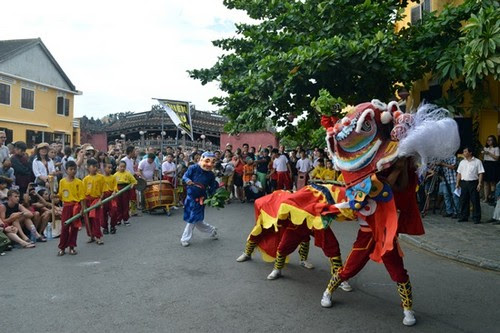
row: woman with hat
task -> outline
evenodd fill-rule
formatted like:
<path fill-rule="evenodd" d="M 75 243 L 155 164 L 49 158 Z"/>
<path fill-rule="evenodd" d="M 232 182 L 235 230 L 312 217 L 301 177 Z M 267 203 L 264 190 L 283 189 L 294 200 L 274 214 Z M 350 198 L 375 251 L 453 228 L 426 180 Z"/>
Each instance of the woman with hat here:
<path fill-rule="evenodd" d="M 48 156 L 49 147 L 48 143 L 43 142 L 37 145 L 35 149 L 35 159 L 33 160 L 32 167 L 33 173 L 35 176 L 35 182 L 37 186 L 36 191 L 48 186 L 49 176 L 54 175 L 56 171 L 54 163 Z"/>

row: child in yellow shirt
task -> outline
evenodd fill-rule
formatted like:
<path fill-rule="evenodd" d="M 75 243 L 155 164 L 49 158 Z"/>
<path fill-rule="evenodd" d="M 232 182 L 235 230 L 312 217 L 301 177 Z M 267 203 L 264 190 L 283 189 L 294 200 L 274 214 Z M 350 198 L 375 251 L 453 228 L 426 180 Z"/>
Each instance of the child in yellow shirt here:
<path fill-rule="evenodd" d="M 126 170 L 126 165 L 125 161 L 121 161 L 118 167 L 118 171 L 114 175 L 117 182 L 117 189 L 119 190 L 123 189 L 126 185 L 132 184 L 132 188 L 121 195 L 117 199 L 117 214 L 116 218 L 117 224 L 121 224 L 121 221 L 123 221 L 125 226 L 130 225 L 129 218 L 129 207 L 132 193 L 134 192 L 133 188 L 137 182 L 135 178 L 130 172 Z"/>
<path fill-rule="evenodd" d="M 87 166 L 89 174 L 83 179 L 83 183 L 85 191 L 85 206 L 89 207 L 98 203 L 101 201 L 103 196 L 105 183 L 103 174 L 97 174 L 98 166 L 98 162 L 94 159 L 89 159 L 87 162 Z M 89 237 L 88 243 L 96 242 L 99 245 L 105 244 L 102 239 L 103 235 L 101 230 L 102 218 L 102 206 L 95 209 L 88 214 L 89 226 L 85 226 L 91 229 L 86 231 Z"/>
<path fill-rule="evenodd" d="M 339 174 L 339 172 L 334 169 L 333 168 L 333 164 L 331 160 L 327 160 L 326 163 L 326 168 L 321 172 L 320 177 L 323 180 L 337 180 L 337 178 Z"/>
<path fill-rule="evenodd" d="M 103 217 L 102 222 L 103 234 L 109 234 L 107 233 L 116 234 L 116 228 L 117 218 L 116 220 L 117 207 L 116 198 L 108 202 L 103 205 Z M 117 181 L 116 177 L 112 173 L 112 165 L 108 162 L 104 167 L 104 187 L 103 200 L 107 198 L 116 193 L 117 189 Z M 108 220 L 110 220 L 111 230 L 108 229 Z"/>
<path fill-rule="evenodd" d="M 83 181 L 75 177 L 77 169 L 77 164 L 73 161 L 68 161 L 65 166 L 66 172 L 66 177 L 60 180 L 58 190 L 58 195 L 63 203 L 63 208 L 61 217 L 62 227 L 60 237 L 58 257 L 65 254 L 65 249 L 69 246 L 69 255 L 76 255 L 77 237 L 79 229 L 82 226 L 80 220 L 75 221 L 67 226 L 64 222 L 81 211 L 83 214 L 83 210 L 81 204 L 85 197 Z"/>
<path fill-rule="evenodd" d="M 324 165 L 324 160 L 321 158 L 320 158 L 316 167 L 311 171 L 310 176 L 311 179 L 319 179 L 321 178 L 321 174 L 325 168 Z"/>

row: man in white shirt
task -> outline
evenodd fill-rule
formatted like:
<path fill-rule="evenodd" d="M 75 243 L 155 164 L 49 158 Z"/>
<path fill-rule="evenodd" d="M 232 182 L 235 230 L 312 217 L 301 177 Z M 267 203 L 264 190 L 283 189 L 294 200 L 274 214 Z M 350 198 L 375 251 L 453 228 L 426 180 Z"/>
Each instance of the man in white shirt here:
<path fill-rule="evenodd" d="M 130 172 L 133 175 L 135 175 L 134 165 L 136 156 L 135 155 L 135 147 L 131 146 L 128 146 L 126 150 L 126 154 L 128 155 L 120 160 L 123 161 L 126 163 L 126 170 Z"/>
<path fill-rule="evenodd" d="M 139 164 L 139 165 L 138 169 L 141 177 L 147 181 L 153 181 L 157 170 L 154 160 L 156 156 L 154 154 L 150 153 L 147 155 L 147 159 L 143 159 Z"/>
<path fill-rule="evenodd" d="M 481 211 L 479 194 L 481 190 L 483 179 L 484 169 L 481 161 L 473 156 L 473 152 L 469 147 L 465 147 L 463 150 L 464 159 L 460 163 L 457 170 L 457 178 L 456 189 L 460 188 L 460 218 L 457 222 L 467 222 L 468 220 L 470 210 L 469 201 L 472 201 L 473 210 L 472 217 L 474 221 L 474 225 L 480 223 L 481 217 Z"/>
<path fill-rule="evenodd" d="M 277 173 L 277 185 L 276 190 L 291 190 L 291 174 L 292 174 L 290 166 L 287 159 L 285 155 L 279 153 L 278 149 L 272 149 L 272 154 L 274 158 L 273 165 L 273 170 L 270 174 Z"/>
<path fill-rule="evenodd" d="M 306 185 L 309 177 L 308 175 L 309 173 L 313 168 L 313 164 L 312 162 L 308 157 L 307 159 L 306 152 L 303 150 L 300 151 L 300 157 L 302 157 L 298 160 L 296 165 L 298 173 L 297 186 L 297 191 Z"/>
<path fill-rule="evenodd" d="M 174 185 L 174 181 L 176 170 L 177 169 L 176 165 L 173 161 L 173 155 L 172 153 L 168 153 L 165 160 L 162 165 L 162 172 L 163 178 L 164 180 L 168 180 L 170 183 Z"/>
<path fill-rule="evenodd" d="M 9 150 L 7 146 L 5 145 L 6 139 L 6 132 L 4 131 L 0 131 L 0 165 L 5 159 L 9 158 Z"/>

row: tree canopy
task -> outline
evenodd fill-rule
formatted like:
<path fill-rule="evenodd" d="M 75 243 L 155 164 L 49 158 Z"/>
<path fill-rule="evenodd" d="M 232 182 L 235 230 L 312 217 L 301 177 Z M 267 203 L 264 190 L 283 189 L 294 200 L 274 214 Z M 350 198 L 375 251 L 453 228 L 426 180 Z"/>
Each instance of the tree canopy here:
<path fill-rule="evenodd" d="M 259 130 L 268 118 L 288 135 L 304 135 L 304 140 L 309 140 L 314 131 L 308 131 L 319 127 L 319 116 L 310 102 L 319 96 L 319 91 L 324 88 L 336 99 L 348 104 L 355 104 L 375 98 L 387 100 L 394 96 L 397 84 L 410 89 L 413 82 L 423 77 L 425 73 L 435 72 L 441 80 L 454 79 L 464 74 L 467 87 L 474 89 L 476 82 L 488 74 L 498 77 L 500 60 L 497 51 L 500 44 L 500 32 L 498 16 L 498 5 L 496 1 L 467 0 L 460 6 L 447 8 L 439 15 L 425 15 L 420 23 L 396 31 L 395 22 L 400 20 L 409 1 L 393 0 L 372 1 L 368 0 L 224 0 L 225 7 L 246 11 L 255 24 L 237 24 L 236 36 L 213 41 L 214 46 L 221 48 L 223 53 L 211 68 L 189 70 L 189 75 L 205 84 L 216 80 L 226 95 L 210 99 L 230 121 L 226 130 L 232 132 Z M 293 120 L 299 116 L 306 117 L 298 122 Z"/>

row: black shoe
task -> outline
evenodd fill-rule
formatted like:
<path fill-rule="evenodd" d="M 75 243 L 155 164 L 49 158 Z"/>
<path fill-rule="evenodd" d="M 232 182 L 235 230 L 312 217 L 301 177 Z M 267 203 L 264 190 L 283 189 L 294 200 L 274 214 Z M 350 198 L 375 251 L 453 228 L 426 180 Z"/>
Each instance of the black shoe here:
<path fill-rule="evenodd" d="M 452 214 L 451 218 L 453 219 L 457 219 L 459 217 L 455 214 Z"/>
<path fill-rule="evenodd" d="M 474 224 L 479 224 L 482 222 L 480 220 L 476 220 L 475 219 Z"/>
<path fill-rule="evenodd" d="M 458 222 L 468 222 L 468 219 L 458 219 L 457 223 Z"/>
<path fill-rule="evenodd" d="M 113 234 L 117 233 L 116 232 L 116 228 L 111 228 L 111 229 L 110 233 Z"/>
<path fill-rule="evenodd" d="M 452 217 L 452 214 L 448 214 L 448 213 L 442 216 L 446 218 L 447 217 Z"/>
<path fill-rule="evenodd" d="M 104 234 L 106 235 L 110 233 L 109 232 L 108 228 L 104 228 L 103 233 Z"/>

